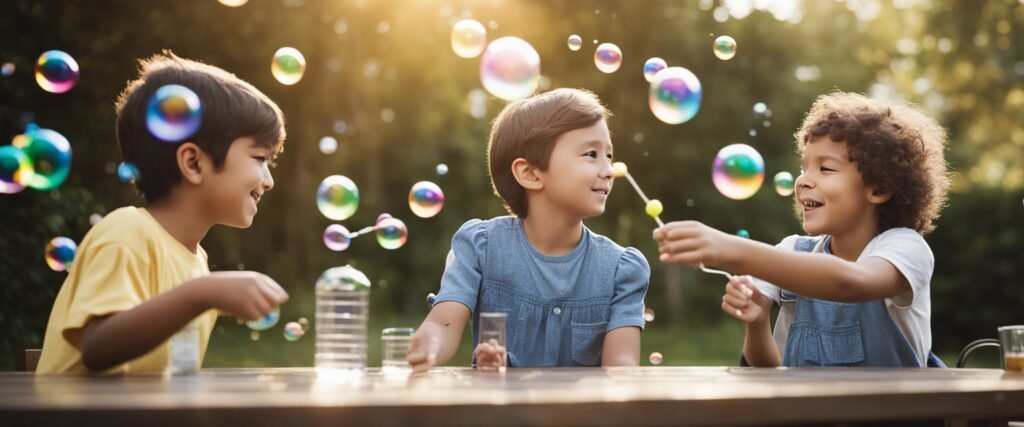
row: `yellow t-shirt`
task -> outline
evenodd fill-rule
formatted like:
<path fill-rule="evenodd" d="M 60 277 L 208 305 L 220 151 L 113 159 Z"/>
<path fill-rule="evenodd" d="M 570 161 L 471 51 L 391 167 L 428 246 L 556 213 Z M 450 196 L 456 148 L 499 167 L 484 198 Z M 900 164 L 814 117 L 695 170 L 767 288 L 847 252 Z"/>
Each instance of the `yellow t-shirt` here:
<path fill-rule="evenodd" d="M 56 298 L 48 323 L 37 373 L 82 373 L 89 372 L 81 360 L 80 339 L 85 326 L 91 319 L 130 309 L 189 280 L 209 274 L 206 253 L 200 246 L 196 254 L 187 249 L 171 235 L 143 208 L 123 207 L 112 212 L 90 230 L 78 248 L 76 256 L 68 271 L 68 275 Z M 133 360 L 109 369 L 103 373 L 163 372 L 168 363 L 168 344 L 165 342 L 148 353 Z M 200 362 L 205 354 L 208 340 L 217 317 L 217 310 L 209 310 L 196 319 L 200 325 Z"/>

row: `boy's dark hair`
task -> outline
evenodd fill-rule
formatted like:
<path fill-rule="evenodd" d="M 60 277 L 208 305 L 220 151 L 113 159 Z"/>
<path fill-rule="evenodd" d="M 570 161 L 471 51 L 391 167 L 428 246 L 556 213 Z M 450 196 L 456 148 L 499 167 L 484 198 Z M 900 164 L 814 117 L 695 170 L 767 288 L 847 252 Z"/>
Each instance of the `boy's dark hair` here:
<path fill-rule="evenodd" d="M 185 86 L 197 94 L 202 106 L 202 122 L 200 128 L 186 141 L 193 142 L 213 159 L 216 171 L 221 169 L 232 141 L 241 137 L 252 137 L 257 145 L 272 148 L 274 158 L 282 151 L 285 134 L 283 115 L 277 105 L 252 85 L 217 67 L 178 57 L 169 51 L 141 60 L 139 78 L 129 83 L 116 101 L 117 135 L 124 161 L 133 163 L 138 169 L 140 175 L 134 184 L 149 204 L 168 196 L 171 189 L 183 179 L 176 162 L 176 152 L 180 144 L 161 141 L 152 135 L 145 124 L 148 104 L 155 91 L 164 85 L 175 84 Z"/>
<path fill-rule="evenodd" d="M 945 130 L 936 122 L 914 106 L 873 100 L 862 95 L 836 91 L 819 97 L 809 111 L 801 127 L 796 134 L 797 151 L 802 154 L 807 143 L 819 137 L 829 136 L 834 142 L 846 142 L 850 162 L 856 163 L 865 185 L 875 187 L 878 191 L 891 194 L 891 198 L 878 207 L 879 231 L 900 227 L 911 228 L 922 234 L 932 231 L 940 210 L 944 206 L 950 184 L 944 153 L 947 138 Z"/>
<path fill-rule="evenodd" d="M 595 94 L 587 90 L 563 88 L 515 101 L 507 105 L 496 118 L 493 124 L 488 145 L 488 164 L 491 181 L 495 194 L 500 197 L 509 213 L 524 218 L 528 215 L 528 203 L 525 191 L 516 180 L 510 167 L 516 158 L 523 158 L 542 171 L 547 169 L 554 146 L 559 136 L 567 132 L 588 127 L 612 115 L 601 103 Z"/>

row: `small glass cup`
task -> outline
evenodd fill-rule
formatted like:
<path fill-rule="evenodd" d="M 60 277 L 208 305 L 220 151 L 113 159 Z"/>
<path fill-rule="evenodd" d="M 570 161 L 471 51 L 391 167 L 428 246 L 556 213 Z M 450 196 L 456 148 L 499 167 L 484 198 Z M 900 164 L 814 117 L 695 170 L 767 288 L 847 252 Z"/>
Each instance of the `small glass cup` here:
<path fill-rule="evenodd" d="M 478 343 L 490 343 L 495 344 L 503 348 L 507 348 L 507 343 L 506 339 L 507 331 L 507 313 L 493 312 L 481 312 L 479 320 L 479 325 Z M 498 371 L 504 372 L 507 362 L 507 351 L 502 355 L 503 359 Z"/>
<path fill-rule="evenodd" d="M 1004 370 L 1008 371 L 1019 372 L 1024 373 L 1024 325 L 1014 325 L 1012 326 L 1004 326 L 998 328 L 1003 359 Z"/>
<path fill-rule="evenodd" d="M 411 366 L 406 359 L 407 354 L 410 347 L 412 337 L 415 329 L 406 327 L 383 328 L 381 335 L 382 353 L 382 367 L 381 372 L 386 376 L 408 376 L 412 371 Z"/>

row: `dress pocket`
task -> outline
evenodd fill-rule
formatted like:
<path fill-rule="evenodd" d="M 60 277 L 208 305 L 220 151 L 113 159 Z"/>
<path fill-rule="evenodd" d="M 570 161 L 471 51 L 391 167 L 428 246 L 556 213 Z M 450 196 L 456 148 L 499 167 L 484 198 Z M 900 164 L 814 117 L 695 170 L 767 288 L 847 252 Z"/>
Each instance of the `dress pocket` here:
<path fill-rule="evenodd" d="M 607 322 L 593 323 L 574 323 L 571 324 L 572 330 L 572 358 L 575 365 L 582 366 L 600 366 L 603 347 L 603 341 L 608 324 Z"/>
<path fill-rule="evenodd" d="M 790 328 L 787 344 L 786 366 L 817 366 L 824 367 L 847 366 L 855 366 L 865 361 L 864 347 L 861 330 L 859 323 L 854 323 L 836 326 L 827 326 L 814 322 L 793 322 Z"/>

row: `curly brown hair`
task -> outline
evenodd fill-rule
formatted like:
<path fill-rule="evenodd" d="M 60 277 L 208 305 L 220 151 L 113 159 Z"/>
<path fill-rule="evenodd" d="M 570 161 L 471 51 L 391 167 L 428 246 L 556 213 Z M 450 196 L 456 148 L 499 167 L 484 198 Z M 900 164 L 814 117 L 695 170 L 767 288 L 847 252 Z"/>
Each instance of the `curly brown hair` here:
<path fill-rule="evenodd" d="M 945 204 L 950 184 L 944 152 L 947 141 L 946 132 L 939 124 L 913 105 L 890 103 L 871 99 L 859 94 L 836 91 L 821 96 L 815 101 L 795 136 L 798 153 L 803 154 L 806 144 L 817 138 L 827 136 L 836 142 L 846 142 L 850 162 L 856 163 L 865 185 L 891 195 L 890 199 L 878 207 L 879 232 L 898 227 L 912 228 L 922 235 L 934 230 L 934 221 Z"/>

